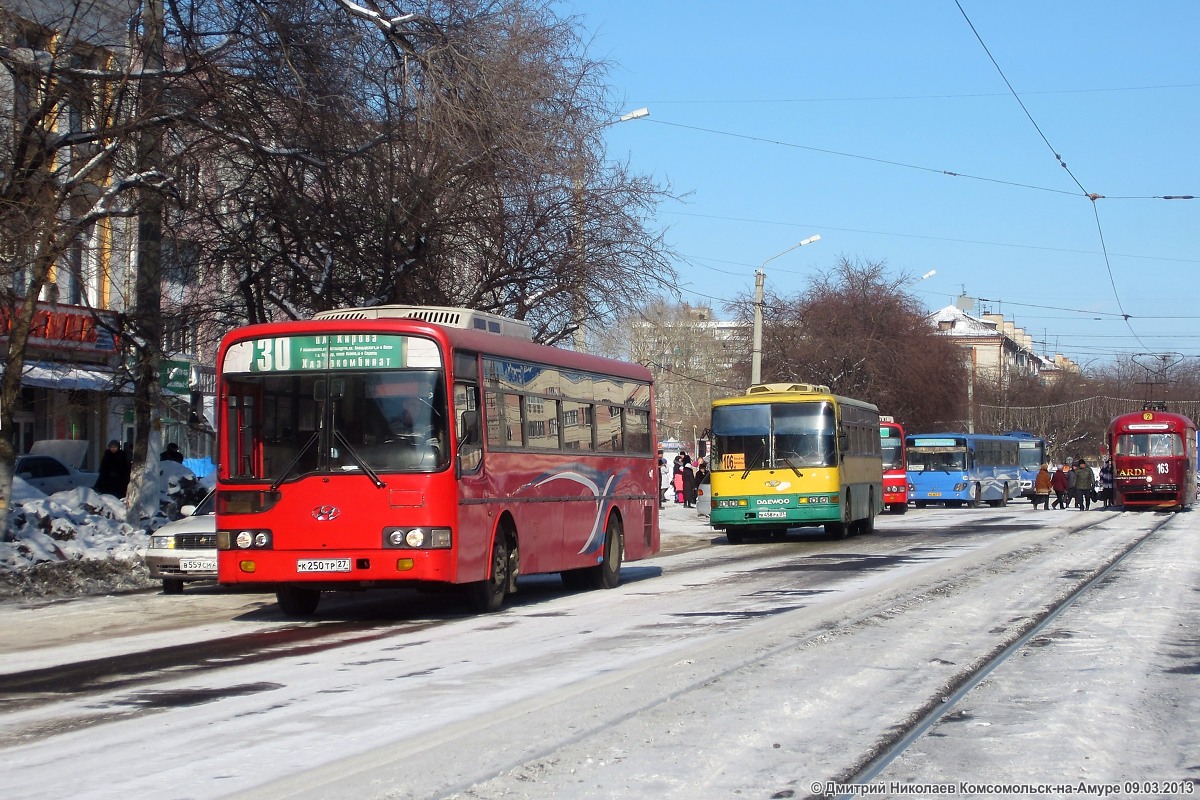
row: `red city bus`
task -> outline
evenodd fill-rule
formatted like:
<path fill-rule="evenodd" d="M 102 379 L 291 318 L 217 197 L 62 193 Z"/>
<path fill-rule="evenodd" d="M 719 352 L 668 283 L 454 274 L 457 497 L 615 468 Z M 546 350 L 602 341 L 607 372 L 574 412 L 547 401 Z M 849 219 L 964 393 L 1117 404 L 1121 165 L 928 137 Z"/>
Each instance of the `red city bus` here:
<path fill-rule="evenodd" d="M 532 343 L 527 323 L 463 309 L 384 306 L 325 312 L 310 320 L 255 325 L 233 330 L 222 341 L 217 360 L 219 427 L 216 509 L 219 582 L 275 588 L 281 611 L 297 617 L 314 613 L 322 591 L 439 584 L 461 586 L 476 611 L 499 610 L 520 575 L 559 572 L 567 588 L 611 588 L 618 583 L 622 562 L 645 558 L 659 551 L 658 482 L 651 375 L 643 366 Z"/>
<path fill-rule="evenodd" d="M 901 514 L 906 512 L 908 505 L 908 481 L 905 451 L 905 436 L 903 427 L 890 416 L 880 416 L 880 432 L 883 462 L 883 503 L 892 513 Z"/>
<path fill-rule="evenodd" d="M 1181 509 L 1193 505 L 1197 495 L 1197 431 L 1195 423 L 1183 415 L 1153 410 L 1143 410 L 1122 415 L 1113 419 L 1108 429 L 1108 445 L 1113 464 L 1114 502 L 1126 508 Z"/>

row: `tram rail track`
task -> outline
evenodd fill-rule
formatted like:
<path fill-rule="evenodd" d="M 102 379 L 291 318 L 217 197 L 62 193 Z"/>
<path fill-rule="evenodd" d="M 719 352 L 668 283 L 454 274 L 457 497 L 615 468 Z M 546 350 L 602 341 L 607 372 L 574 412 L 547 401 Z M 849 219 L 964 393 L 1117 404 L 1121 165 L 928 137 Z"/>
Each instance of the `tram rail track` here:
<path fill-rule="evenodd" d="M 1031 619 L 1015 639 L 998 647 L 970 669 L 960 674 L 954 682 L 947 685 L 945 696 L 932 698 L 917 712 L 915 721 L 904 729 L 897 731 L 874 752 L 869 754 L 848 772 L 834 778 L 832 783 L 843 786 L 860 786 L 869 784 L 940 721 L 954 711 L 973 689 L 1044 631 L 1065 611 L 1078 603 L 1174 519 L 1174 514 L 1167 514 L 1149 530 L 1115 553 L 1089 573 L 1079 577 L 1078 585 L 1035 618 Z M 858 792 L 842 792 L 833 795 L 824 794 L 808 795 L 812 798 L 844 800 L 858 796 Z"/>

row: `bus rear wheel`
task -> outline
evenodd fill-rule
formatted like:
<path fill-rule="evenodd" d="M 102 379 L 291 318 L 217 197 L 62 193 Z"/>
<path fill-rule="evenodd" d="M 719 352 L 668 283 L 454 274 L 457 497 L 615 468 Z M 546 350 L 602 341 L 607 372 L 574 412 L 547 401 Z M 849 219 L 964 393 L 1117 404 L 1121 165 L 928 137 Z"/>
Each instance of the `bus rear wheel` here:
<path fill-rule="evenodd" d="M 894 514 L 904 514 L 908 509 L 907 503 L 894 503 L 889 505 L 889 511 Z"/>
<path fill-rule="evenodd" d="M 509 583 L 509 548 L 503 531 L 497 531 L 493 542 L 490 567 L 488 577 L 483 580 L 467 584 L 466 595 L 469 606 L 476 613 L 492 613 L 498 611 L 503 606 Z"/>
<path fill-rule="evenodd" d="M 619 584 L 623 555 L 623 531 L 620 521 L 614 517 L 608 522 L 603 549 L 602 561 L 594 567 L 563 571 L 561 577 L 565 588 L 572 590 L 593 590 L 614 588 Z"/>
<path fill-rule="evenodd" d="M 288 617 L 307 617 L 312 615 L 318 606 L 321 594 L 319 590 L 290 586 L 286 586 L 277 590 L 276 595 L 279 608 Z"/>

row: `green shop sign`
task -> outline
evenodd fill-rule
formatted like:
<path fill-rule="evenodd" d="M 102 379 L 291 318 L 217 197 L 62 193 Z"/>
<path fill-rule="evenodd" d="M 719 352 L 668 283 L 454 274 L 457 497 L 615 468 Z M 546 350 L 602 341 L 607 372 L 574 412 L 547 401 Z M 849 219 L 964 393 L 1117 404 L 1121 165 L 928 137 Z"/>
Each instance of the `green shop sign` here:
<path fill-rule="evenodd" d="M 164 389 L 179 394 L 187 394 L 191 388 L 191 362 L 182 360 L 171 360 L 165 359 L 160 362 L 160 386 Z"/>

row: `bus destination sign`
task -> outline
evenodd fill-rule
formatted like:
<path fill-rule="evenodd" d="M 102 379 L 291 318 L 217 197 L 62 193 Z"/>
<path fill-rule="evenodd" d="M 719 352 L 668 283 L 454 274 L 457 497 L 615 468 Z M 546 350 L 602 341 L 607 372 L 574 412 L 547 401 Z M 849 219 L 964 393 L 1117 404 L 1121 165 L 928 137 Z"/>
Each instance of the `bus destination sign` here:
<path fill-rule="evenodd" d="M 416 360 L 423 365 L 438 361 L 436 347 L 431 341 L 400 335 L 365 333 L 339 333 L 331 334 L 299 335 L 241 341 L 229 346 L 222 369 L 226 373 L 304 372 L 308 371 L 394 369 L 412 366 Z"/>

